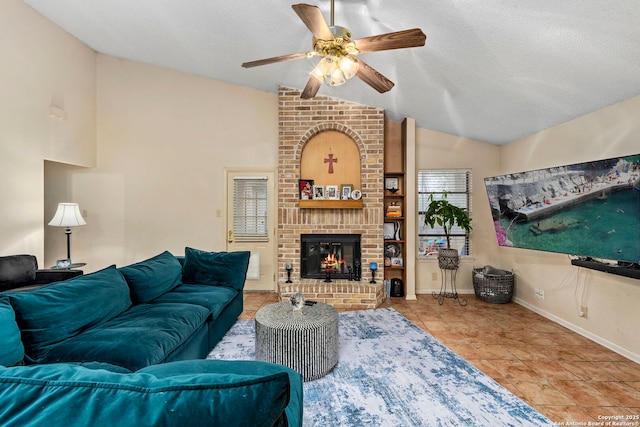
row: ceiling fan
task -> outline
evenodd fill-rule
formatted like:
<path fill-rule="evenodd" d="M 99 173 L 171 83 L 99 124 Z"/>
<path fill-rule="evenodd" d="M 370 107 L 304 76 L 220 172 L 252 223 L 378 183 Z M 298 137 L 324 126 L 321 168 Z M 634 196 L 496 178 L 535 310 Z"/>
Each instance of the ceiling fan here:
<path fill-rule="evenodd" d="M 331 26 L 327 25 L 320 9 L 316 6 L 305 4 L 295 4 L 291 6 L 313 35 L 311 51 L 285 55 L 243 63 L 241 67 L 248 68 L 291 60 L 316 56 L 323 57 L 310 74 L 310 77 L 301 95 L 305 99 L 313 98 L 324 81 L 328 80 L 330 85 L 335 86 L 345 83 L 349 79 L 356 76 L 381 93 L 388 92 L 395 84 L 356 56 L 361 53 L 424 46 L 427 36 L 418 28 L 366 37 L 354 40 L 349 29 L 334 25 L 334 0 L 331 0 Z"/>

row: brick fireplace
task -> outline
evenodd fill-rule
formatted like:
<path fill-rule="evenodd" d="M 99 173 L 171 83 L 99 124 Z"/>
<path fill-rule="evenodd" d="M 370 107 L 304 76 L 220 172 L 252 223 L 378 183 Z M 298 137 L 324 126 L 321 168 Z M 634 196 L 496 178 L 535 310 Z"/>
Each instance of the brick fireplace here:
<path fill-rule="evenodd" d="M 300 99 L 300 90 L 279 87 L 278 229 L 279 241 L 278 255 L 279 289 L 281 299 L 287 299 L 295 292 L 302 292 L 307 298 L 331 304 L 335 307 L 361 309 L 377 307 L 384 300 L 383 273 L 383 225 L 384 110 L 329 97 L 319 96 L 308 100 Z M 299 208 L 299 185 L 302 150 L 311 138 L 324 131 L 338 131 L 348 136 L 356 144 L 360 154 L 361 168 L 360 172 L 362 199 L 362 208 Z M 360 236 L 362 279 L 358 281 L 347 278 L 337 278 L 328 283 L 319 278 L 301 278 L 301 234 L 355 234 Z M 379 267 L 376 277 L 376 284 L 370 284 L 371 274 L 369 267 L 370 262 L 377 262 Z M 285 283 L 287 276 L 285 267 L 288 263 L 293 266 L 292 283 Z"/>

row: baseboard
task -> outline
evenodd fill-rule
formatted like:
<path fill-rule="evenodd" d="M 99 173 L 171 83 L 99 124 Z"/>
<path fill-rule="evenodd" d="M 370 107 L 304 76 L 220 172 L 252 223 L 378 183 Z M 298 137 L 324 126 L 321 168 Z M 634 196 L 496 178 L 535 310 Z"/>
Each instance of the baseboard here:
<path fill-rule="evenodd" d="M 561 318 L 529 303 L 519 298 L 514 298 L 512 301 L 528 309 L 573 331 L 629 359 L 637 363 L 640 363 L 640 355 L 631 352 L 613 343 L 579 327 L 574 324 L 568 322 Z"/>

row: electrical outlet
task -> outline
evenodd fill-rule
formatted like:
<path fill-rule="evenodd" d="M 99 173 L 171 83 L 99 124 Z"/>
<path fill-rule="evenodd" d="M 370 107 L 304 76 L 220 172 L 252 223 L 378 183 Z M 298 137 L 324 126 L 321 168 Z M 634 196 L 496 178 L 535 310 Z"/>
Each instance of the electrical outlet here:
<path fill-rule="evenodd" d="M 588 315 L 588 307 L 586 306 L 580 306 L 579 315 L 581 317 L 582 317 L 586 318 Z"/>
<path fill-rule="evenodd" d="M 535 291 L 535 297 L 538 299 L 544 299 L 544 291 L 545 290 L 536 288 Z"/>
<path fill-rule="evenodd" d="M 539 290 L 539 296 L 540 294 L 539 298 L 541 299 L 544 299 L 544 290 L 542 289 Z"/>
<path fill-rule="evenodd" d="M 539 299 L 540 297 L 540 289 L 536 288 L 535 291 L 535 295 L 536 299 Z"/>
<path fill-rule="evenodd" d="M 437 279 L 437 273 L 433 272 L 432 275 L 432 281 L 436 281 Z"/>

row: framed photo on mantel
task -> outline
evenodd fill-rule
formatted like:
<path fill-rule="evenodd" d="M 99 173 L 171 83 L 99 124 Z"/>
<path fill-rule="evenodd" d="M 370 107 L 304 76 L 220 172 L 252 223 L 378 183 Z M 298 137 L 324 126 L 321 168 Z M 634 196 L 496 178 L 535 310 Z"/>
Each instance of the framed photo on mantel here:
<path fill-rule="evenodd" d="M 299 198 L 302 200 L 309 200 L 313 199 L 313 190 L 314 180 L 304 179 L 300 179 L 299 182 Z"/>
<path fill-rule="evenodd" d="M 326 199 L 333 200 L 338 200 L 340 199 L 339 188 L 337 185 L 327 185 L 325 195 Z"/>

